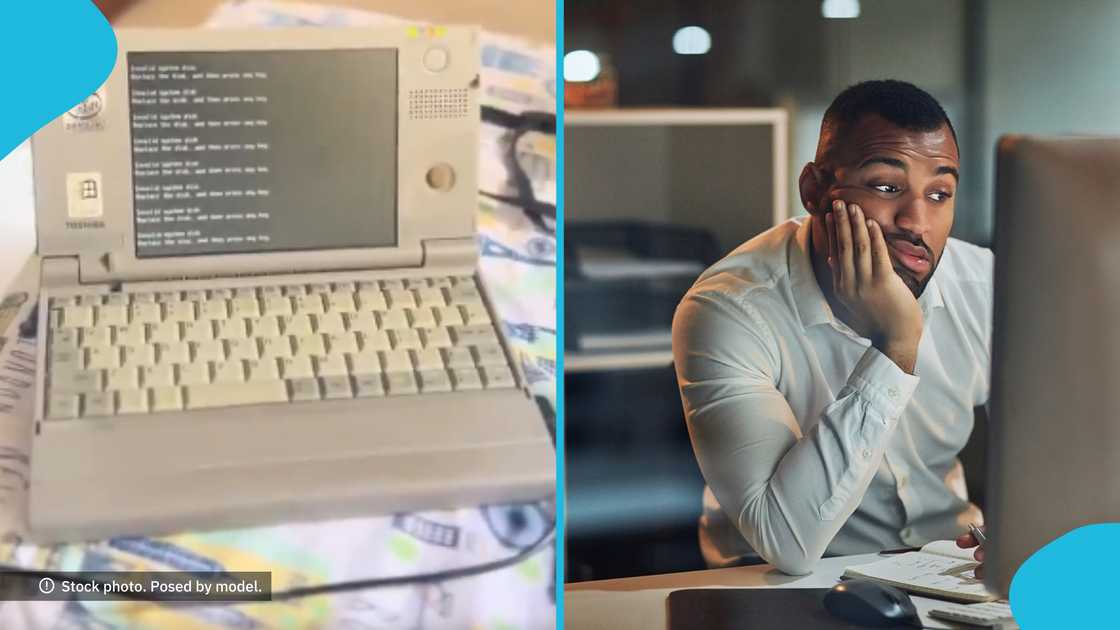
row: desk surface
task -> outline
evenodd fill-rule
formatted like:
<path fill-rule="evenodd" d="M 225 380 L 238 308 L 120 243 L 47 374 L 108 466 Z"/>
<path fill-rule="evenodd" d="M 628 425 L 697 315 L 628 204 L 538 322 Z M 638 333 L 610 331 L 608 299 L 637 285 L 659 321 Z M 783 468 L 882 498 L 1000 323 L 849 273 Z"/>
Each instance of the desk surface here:
<path fill-rule="evenodd" d="M 564 597 L 565 625 L 566 630 L 661 630 L 666 628 L 666 599 L 671 591 L 689 588 L 829 588 L 835 585 L 846 567 L 875 561 L 881 558 L 877 553 L 822 559 L 812 574 L 801 576 L 786 575 L 768 565 L 699 571 L 567 584 Z M 943 602 L 923 597 L 913 597 L 914 603 L 923 615 L 923 625 L 936 628 L 958 627 L 931 619 L 924 613 Z"/>

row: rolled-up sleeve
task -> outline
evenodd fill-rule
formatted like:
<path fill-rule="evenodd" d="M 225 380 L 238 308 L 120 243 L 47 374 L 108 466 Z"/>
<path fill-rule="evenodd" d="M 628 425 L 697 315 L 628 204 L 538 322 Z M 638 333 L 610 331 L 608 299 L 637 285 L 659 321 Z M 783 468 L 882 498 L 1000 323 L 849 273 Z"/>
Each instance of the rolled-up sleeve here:
<path fill-rule="evenodd" d="M 888 439 L 919 380 L 906 373 L 878 350 L 869 348 L 852 371 L 835 401 L 825 408 L 817 422 L 800 422 L 777 387 L 782 367 L 778 341 L 762 315 L 747 302 L 732 300 L 718 292 L 689 294 L 678 308 L 673 323 L 674 358 L 688 429 L 699 466 L 715 497 L 750 545 L 766 560 L 786 573 L 808 574 L 841 527 L 859 504 L 880 463 Z M 804 435 L 801 426 L 812 426 Z"/>

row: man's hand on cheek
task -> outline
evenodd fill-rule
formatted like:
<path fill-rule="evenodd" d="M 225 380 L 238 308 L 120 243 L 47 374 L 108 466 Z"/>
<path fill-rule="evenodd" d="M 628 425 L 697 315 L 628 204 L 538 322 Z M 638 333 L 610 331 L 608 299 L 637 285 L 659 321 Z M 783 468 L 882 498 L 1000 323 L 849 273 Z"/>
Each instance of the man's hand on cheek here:
<path fill-rule="evenodd" d="M 876 222 L 866 219 L 860 206 L 836 200 L 825 217 L 829 244 L 828 260 L 831 271 L 834 295 L 850 313 L 858 332 L 870 338 L 875 346 L 907 373 L 913 373 L 923 325 L 922 312 L 912 292 L 894 271 L 882 230 Z"/>

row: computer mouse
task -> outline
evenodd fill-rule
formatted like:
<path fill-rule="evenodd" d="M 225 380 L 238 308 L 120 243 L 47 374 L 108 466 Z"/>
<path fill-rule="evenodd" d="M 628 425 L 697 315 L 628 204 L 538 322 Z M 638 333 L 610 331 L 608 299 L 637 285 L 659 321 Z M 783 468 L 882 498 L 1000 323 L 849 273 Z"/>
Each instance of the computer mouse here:
<path fill-rule="evenodd" d="M 898 588 L 863 579 L 850 579 L 842 582 L 831 589 L 824 597 L 824 607 L 832 615 L 853 624 L 868 627 L 921 626 L 920 619 L 916 608 L 908 595 Z"/>

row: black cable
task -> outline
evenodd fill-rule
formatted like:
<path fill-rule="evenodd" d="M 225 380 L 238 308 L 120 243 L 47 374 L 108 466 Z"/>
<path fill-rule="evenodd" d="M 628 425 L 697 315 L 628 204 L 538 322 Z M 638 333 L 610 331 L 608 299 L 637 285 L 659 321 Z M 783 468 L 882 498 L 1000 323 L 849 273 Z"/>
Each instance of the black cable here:
<path fill-rule="evenodd" d="M 555 234 L 556 205 L 537 200 L 532 187 L 532 182 L 517 158 L 517 143 L 528 131 L 556 135 L 556 118 L 554 114 L 536 111 L 528 111 L 517 114 L 486 105 L 481 108 L 481 117 L 483 122 L 510 129 L 513 133 L 505 153 L 505 164 L 516 191 L 516 196 L 502 195 L 485 191 L 479 191 L 483 196 L 520 207 L 537 227 L 549 234 Z M 551 226 L 546 223 L 548 217 L 553 221 Z"/>

